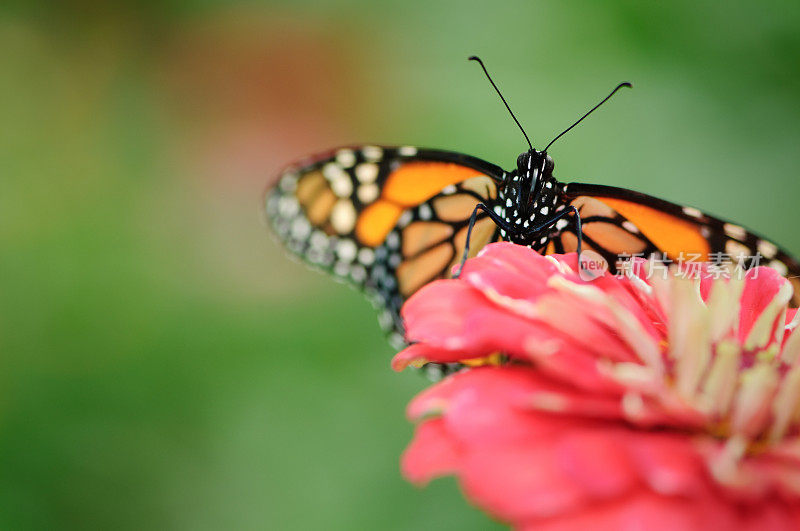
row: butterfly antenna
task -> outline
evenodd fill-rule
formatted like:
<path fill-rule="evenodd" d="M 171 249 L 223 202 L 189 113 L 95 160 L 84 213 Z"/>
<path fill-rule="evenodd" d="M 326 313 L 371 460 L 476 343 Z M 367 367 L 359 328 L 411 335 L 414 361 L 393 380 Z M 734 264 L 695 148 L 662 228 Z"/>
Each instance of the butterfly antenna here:
<path fill-rule="evenodd" d="M 487 77 L 490 82 L 500 97 L 512 117 L 522 132 L 526 140 L 529 145 L 531 151 L 534 151 L 530 140 L 528 136 L 525 132 L 520 123 L 512 111 L 509 105 L 501 93 L 489 74 L 482 60 L 476 56 L 470 56 L 468 59 L 479 63 Z"/>
<path fill-rule="evenodd" d="M 620 89 L 624 87 L 632 88 L 632 84 L 628 82 L 623 82 L 618 85 L 612 90 L 610 94 L 592 108 L 573 124 L 557 136 L 544 148 L 543 152 L 546 152 L 549 147 L 557 140 L 576 126 L 604 103 L 608 100 Z"/>

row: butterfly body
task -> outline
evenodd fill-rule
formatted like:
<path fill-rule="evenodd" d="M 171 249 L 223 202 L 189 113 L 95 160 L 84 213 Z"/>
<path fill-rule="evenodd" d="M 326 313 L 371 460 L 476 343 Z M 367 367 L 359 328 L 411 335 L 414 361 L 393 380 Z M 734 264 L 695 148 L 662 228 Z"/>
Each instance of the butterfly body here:
<path fill-rule="evenodd" d="M 553 176 L 554 162 L 546 153 L 532 149 L 519 155 L 515 169 L 509 171 L 477 158 L 454 152 L 409 147 L 360 146 L 340 148 L 302 161 L 287 168 L 267 200 L 267 215 L 280 239 L 293 252 L 312 265 L 365 290 L 376 305 L 383 309 L 381 322 L 400 341 L 404 330 L 399 311 L 404 301 L 429 281 L 449 277 L 465 256 L 472 256 L 489 242 L 506 240 L 531 247 L 544 254 L 577 251 L 581 244 L 604 257 L 613 273 L 620 256 L 669 256 L 670 261 L 685 262 L 687 254 L 697 255 L 703 261 L 719 262 L 722 253 L 738 260 L 743 266 L 770 265 L 788 277 L 800 276 L 800 263 L 772 243 L 735 224 L 729 223 L 696 210 L 625 189 L 576 183 L 562 184 Z M 757 253 L 764 261 L 741 260 Z"/>
<path fill-rule="evenodd" d="M 549 238 L 545 232 L 549 227 L 533 230 L 545 221 L 554 217 L 560 206 L 559 184 L 553 175 L 554 163 L 547 154 L 534 150 L 523 153 L 518 157 L 516 170 L 506 174 L 498 187 L 498 196 L 494 210 L 503 218 L 510 230 L 501 227 L 500 233 L 503 238 L 518 244 L 530 246 L 538 250 L 545 247 Z"/>

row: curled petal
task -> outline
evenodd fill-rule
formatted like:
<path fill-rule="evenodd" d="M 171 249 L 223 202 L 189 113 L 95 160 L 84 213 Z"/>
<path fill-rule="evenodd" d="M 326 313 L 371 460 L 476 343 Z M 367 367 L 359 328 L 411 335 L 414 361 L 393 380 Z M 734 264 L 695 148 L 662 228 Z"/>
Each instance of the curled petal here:
<path fill-rule="evenodd" d="M 419 425 L 416 430 L 412 444 L 405 451 L 401 459 L 401 470 L 403 474 L 410 482 L 421 486 L 426 484 L 434 478 L 457 472 L 460 452 L 456 441 L 447 435 L 444 423 L 441 419 L 431 419 Z"/>

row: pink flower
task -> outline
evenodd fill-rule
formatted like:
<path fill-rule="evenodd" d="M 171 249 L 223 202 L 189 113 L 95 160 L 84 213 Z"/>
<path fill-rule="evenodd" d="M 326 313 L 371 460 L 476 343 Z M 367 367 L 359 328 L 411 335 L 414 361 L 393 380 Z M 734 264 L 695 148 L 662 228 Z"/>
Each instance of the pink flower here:
<path fill-rule="evenodd" d="M 792 294 L 790 283 L 770 268 L 756 268 L 738 279 L 684 279 L 676 273 L 649 276 L 647 266 L 640 263 L 636 274 L 620 277 L 607 274 L 589 283 L 578 278 L 576 255 L 543 257 L 528 248 L 507 243 L 489 245 L 480 256 L 467 262 L 460 279 L 433 282 L 409 300 L 403 310 L 411 346 L 397 355 L 392 364 L 398 370 L 410 364 L 462 362 L 472 365 L 432 386 L 411 401 L 407 414 L 419 427 L 401 462 L 404 476 L 420 485 L 440 475 L 455 474 L 467 498 L 490 514 L 521 529 L 800 529 L 800 336 L 794 311 L 786 308 Z M 508 362 L 496 364 L 498 352 Z"/>

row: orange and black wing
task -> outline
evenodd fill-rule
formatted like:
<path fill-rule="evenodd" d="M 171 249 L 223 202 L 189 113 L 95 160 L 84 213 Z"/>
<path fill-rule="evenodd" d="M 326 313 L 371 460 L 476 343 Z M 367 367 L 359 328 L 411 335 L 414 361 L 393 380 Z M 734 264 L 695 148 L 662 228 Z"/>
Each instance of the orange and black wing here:
<path fill-rule="evenodd" d="M 277 185 L 267 196 L 267 216 L 278 236 L 290 250 L 312 266 L 322 269 L 365 290 L 376 305 L 382 309 L 381 324 L 396 334 L 393 339 L 401 339 L 403 331 L 399 310 L 405 300 L 422 286 L 435 279 L 449 276 L 452 266 L 458 262 L 463 251 L 469 219 L 477 203 L 494 201 L 497 196 L 497 184 L 505 174 L 501 168 L 476 158 L 457 153 L 408 147 L 359 146 L 343 148 L 300 162 L 284 170 Z M 498 239 L 498 232 L 493 222 L 481 211 L 473 231 L 470 246 L 471 254 L 477 253 L 485 244 Z"/>
<path fill-rule="evenodd" d="M 740 226 L 706 214 L 694 208 L 679 205 L 626 189 L 599 185 L 572 183 L 562 187 L 564 203 L 577 207 L 583 224 L 583 240 L 585 247 L 601 254 L 613 269 L 619 256 L 648 256 L 656 254 L 678 262 L 691 260 L 716 263 L 728 263 L 746 268 L 758 265 L 768 265 L 797 284 L 800 276 L 800 263 L 777 245 Z M 576 238 L 572 224 L 564 227 L 552 240 L 551 252 L 574 251 Z M 800 294 L 800 283 L 795 290 Z"/>

